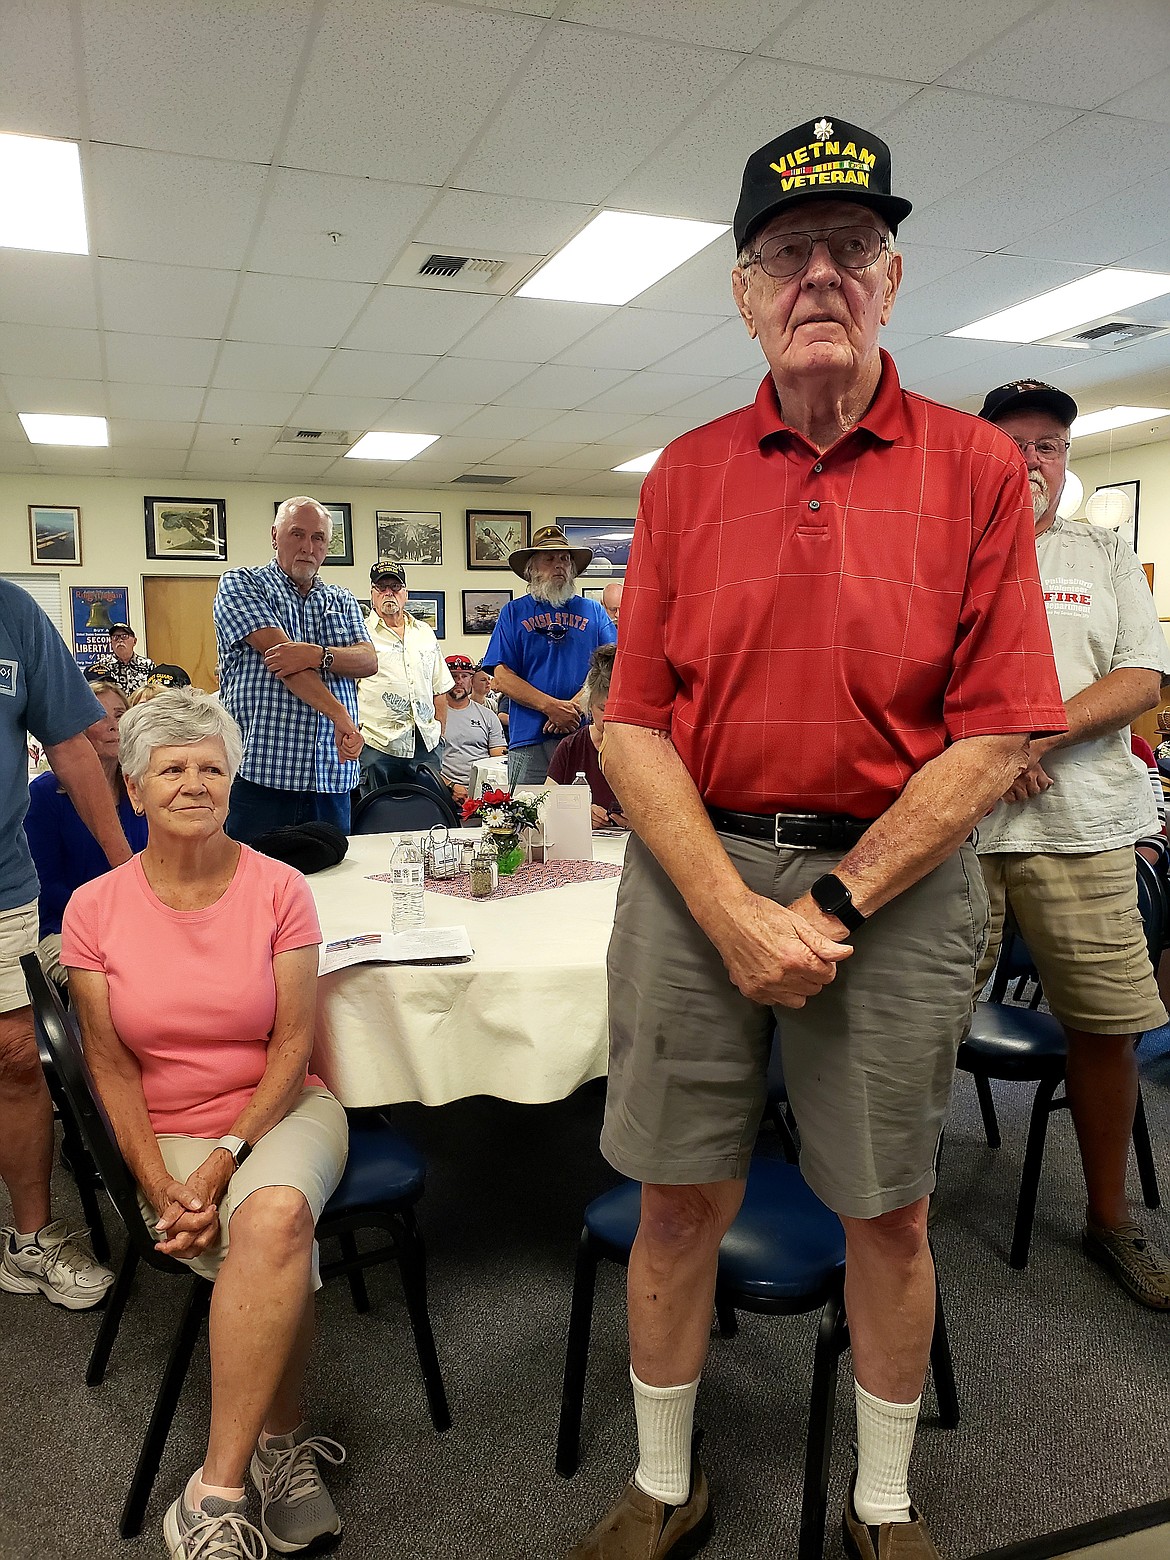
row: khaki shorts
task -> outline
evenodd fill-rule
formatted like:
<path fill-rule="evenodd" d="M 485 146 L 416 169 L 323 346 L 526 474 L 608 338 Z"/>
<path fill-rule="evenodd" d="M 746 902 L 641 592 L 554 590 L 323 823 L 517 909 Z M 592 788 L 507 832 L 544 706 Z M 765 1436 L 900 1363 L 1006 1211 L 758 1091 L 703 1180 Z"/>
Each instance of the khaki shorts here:
<path fill-rule="evenodd" d="M 307 1087 L 287 1115 L 259 1139 L 243 1165 L 234 1172 L 219 1207 L 220 1230 L 218 1242 L 194 1258 L 179 1258 L 203 1277 L 214 1280 L 228 1251 L 231 1216 L 252 1192 L 267 1187 L 293 1187 L 303 1193 L 316 1223 L 343 1174 L 348 1151 L 348 1124 L 343 1106 L 323 1087 Z M 158 1135 L 158 1144 L 168 1170 L 176 1180 L 184 1180 L 204 1162 L 217 1140 L 169 1133 Z M 139 1189 L 139 1204 L 151 1231 L 158 1214 L 144 1192 Z M 313 1242 L 312 1289 L 321 1288 L 317 1241 Z"/>
<path fill-rule="evenodd" d="M 0 912 L 0 1013 L 7 1013 L 29 1005 L 30 1001 L 19 959 L 36 949 L 39 929 L 38 905 L 36 899 L 29 904 Z"/>
<path fill-rule="evenodd" d="M 856 950 L 831 983 L 801 1009 L 775 1008 L 787 1090 L 802 1138 L 801 1170 L 817 1195 L 840 1216 L 868 1218 L 908 1205 L 934 1189 L 934 1154 L 948 1109 L 956 1052 L 969 1022 L 972 982 L 986 936 L 987 901 L 974 850 L 968 845 L 880 911 L 852 939 Z M 702 1184 L 745 1177 L 764 1104 L 773 1010 L 748 1001 L 732 984 L 720 958 L 649 851 L 634 836 L 627 849 L 608 961 L 611 1057 L 602 1150 L 615 1169 L 639 1181 L 662 1184 Z M 779 850 L 763 842 L 725 835 L 720 840 L 749 887 L 779 903 L 790 903 L 839 860 L 837 853 Z"/>
<path fill-rule="evenodd" d="M 1001 939 L 1005 905 L 1008 901 L 1036 966 L 1050 1009 L 1062 1024 L 1079 1031 L 1109 1035 L 1137 1034 L 1168 1022 L 1149 958 L 1137 901 L 1136 870 L 1132 846 L 1090 854 L 1055 854 L 991 853 L 980 857 L 991 908 L 991 938 L 977 977 L 976 991 L 980 991 L 992 972 Z"/>

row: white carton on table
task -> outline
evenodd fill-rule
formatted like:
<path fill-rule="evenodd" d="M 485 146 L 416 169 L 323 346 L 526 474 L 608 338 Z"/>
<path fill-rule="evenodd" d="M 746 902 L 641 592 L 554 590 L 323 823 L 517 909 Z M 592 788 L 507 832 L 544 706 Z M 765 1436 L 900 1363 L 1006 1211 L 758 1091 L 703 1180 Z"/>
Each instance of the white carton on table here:
<path fill-rule="evenodd" d="M 592 796 L 588 786 L 564 785 L 551 785 L 547 789 L 541 812 L 545 845 L 545 860 L 593 861 Z"/>

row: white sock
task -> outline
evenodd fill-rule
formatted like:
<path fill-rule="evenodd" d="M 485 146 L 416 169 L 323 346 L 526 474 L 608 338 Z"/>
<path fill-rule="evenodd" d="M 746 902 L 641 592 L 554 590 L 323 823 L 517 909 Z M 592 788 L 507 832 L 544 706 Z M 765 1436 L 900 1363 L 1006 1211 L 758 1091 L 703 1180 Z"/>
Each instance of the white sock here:
<path fill-rule="evenodd" d="M 645 1493 L 665 1503 L 677 1506 L 685 1504 L 690 1495 L 692 1430 L 699 1380 L 685 1385 L 657 1387 L 642 1383 L 631 1368 L 630 1376 L 633 1387 L 639 1446 L 639 1464 L 634 1476 L 635 1483 Z"/>
<path fill-rule="evenodd" d="M 858 1470 L 854 1498 L 854 1507 L 859 1520 L 870 1525 L 910 1521 L 910 1502 L 908 1490 L 908 1469 L 922 1397 L 909 1404 L 888 1403 L 870 1394 L 855 1381 L 858 1440 Z"/>

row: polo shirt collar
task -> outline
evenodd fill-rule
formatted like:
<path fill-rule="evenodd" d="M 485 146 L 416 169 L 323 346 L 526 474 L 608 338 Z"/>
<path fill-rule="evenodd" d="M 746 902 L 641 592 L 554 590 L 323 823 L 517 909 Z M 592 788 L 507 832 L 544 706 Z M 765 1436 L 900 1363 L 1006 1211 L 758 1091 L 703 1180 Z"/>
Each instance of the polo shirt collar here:
<path fill-rule="evenodd" d="M 845 438 L 863 429 L 879 442 L 893 444 L 904 431 L 905 419 L 900 381 L 893 360 L 884 349 L 879 349 L 882 369 L 876 393 L 867 411 Z M 758 389 L 751 413 L 754 435 L 761 449 L 765 447 L 765 441 L 786 435 L 803 440 L 802 436 L 785 423 L 773 376 L 768 372 Z"/>
<path fill-rule="evenodd" d="M 297 584 L 280 566 L 278 561 L 275 557 L 270 560 L 266 567 L 272 570 L 276 578 L 280 581 L 290 590 L 296 593 L 300 599 L 307 599 L 302 594 Z M 319 574 L 311 582 L 310 591 L 306 595 L 324 585 Z"/>

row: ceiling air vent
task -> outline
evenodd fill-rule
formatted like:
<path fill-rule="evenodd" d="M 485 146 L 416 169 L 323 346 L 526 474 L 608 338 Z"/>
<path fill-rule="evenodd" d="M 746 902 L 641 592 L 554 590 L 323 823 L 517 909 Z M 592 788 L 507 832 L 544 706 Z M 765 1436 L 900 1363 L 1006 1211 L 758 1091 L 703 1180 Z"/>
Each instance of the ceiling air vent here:
<path fill-rule="evenodd" d="M 344 430 L 328 430 L 286 427 L 280 432 L 276 443 L 283 445 L 291 445 L 324 450 L 348 449 L 354 441 L 354 436 Z"/>
<path fill-rule="evenodd" d="M 545 256 L 500 252 L 477 253 L 461 247 L 440 251 L 429 245 L 415 243 L 410 245 L 386 278 L 389 285 L 426 288 L 504 296 L 518 286 L 535 267 L 543 262 Z"/>
<path fill-rule="evenodd" d="M 471 473 L 467 473 L 452 479 L 453 484 L 462 484 L 487 487 L 496 487 L 506 485 L 516 480 L 516 476 L 488 475 L 478 475 Z"/>
<path fill-rule="evenodd" d="M 1099 320 L 1043 339 L 1041 344 L 1065 347 L 1077 347 L 1108 351 L 1117 350 L 1157 337 L 1170 334 L 1170 323 L 1149 323 L 1121 318 Z"/>

